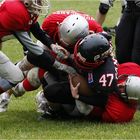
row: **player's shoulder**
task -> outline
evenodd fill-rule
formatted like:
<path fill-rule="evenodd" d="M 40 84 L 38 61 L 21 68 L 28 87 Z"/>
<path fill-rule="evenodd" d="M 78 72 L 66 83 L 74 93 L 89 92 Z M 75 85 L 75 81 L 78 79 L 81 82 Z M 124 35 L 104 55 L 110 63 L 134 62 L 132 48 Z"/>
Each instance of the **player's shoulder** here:
<path fill-rule="evenodd" d="M 110 56 L 111 57 L 107 57 L 104 62 L 102 66 L 101 65 L 102 69 L 103 69 L 107 71 L 110 70 L 114 70 L 115 66 L 116 68 L 116 63 L 112 57 Z"/>
<path fill-rule="evenodd" d="M 26 8 L 23 3 L 19 0 L 11 0 L 13 1 L 6 0 L 5 3 L 5 7 L 8 14 L 9 12 L 9 16 L 17 18 L 23 18 L 21 19 L 29 17 L 29 14 Z"/>

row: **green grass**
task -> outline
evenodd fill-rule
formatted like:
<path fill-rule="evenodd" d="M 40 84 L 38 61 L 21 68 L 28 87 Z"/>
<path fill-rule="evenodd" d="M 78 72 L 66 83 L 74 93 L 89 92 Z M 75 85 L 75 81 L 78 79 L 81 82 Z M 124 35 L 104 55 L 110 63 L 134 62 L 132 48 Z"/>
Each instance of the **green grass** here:
<path fill-rule="evenodd" d="M 24 139 L 65 139 L 139 139 L 140 137 L 139 129 L 140 123 L 140 112 L 136 113 L 133 121 L 127 124 L 115 124 L 97 123 L 84 120 L 47 120 L 42 122 L 36 121 L 39 115 L 36 111 L 35 96 L 39 89 L 35 91 L 27 93 L 26 95 L 17 99 L 14 97 L 11 98 L 10 104 L 8 108 L 8 112 L 2 113 L 0 115 L 0 139 L 19 139 L 17 140 Z M 50 12 L 57 10 L 64 9 L 71 9 L 83 11 L 95 17 L 96 11 L 98 7 L 99 0 L 82 0 L 78 1 L 74 0 L 52 0 L 52 8 Z M 10 57 L 13 62 L 19 61 L 23 56 L 21 46 L 16 40 L 12 40 L 4 43 L 3 47 L 3 51 Z M 120 14 L 120 3 L 118 0 L 114 5 L 114 7 L 110 10 L 104 25 L 112 26 L 116 23 L 117 19 Z M 41 24 L 43 17 L 38 18 Z M 113 40 L 114 43 L 114 37 Z"/>

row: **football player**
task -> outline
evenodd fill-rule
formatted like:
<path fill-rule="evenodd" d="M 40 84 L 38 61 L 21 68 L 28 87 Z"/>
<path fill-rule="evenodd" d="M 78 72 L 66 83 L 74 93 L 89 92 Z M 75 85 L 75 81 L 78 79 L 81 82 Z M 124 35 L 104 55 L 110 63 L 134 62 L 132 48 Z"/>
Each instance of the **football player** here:
<path fill-rule="evenodd" d="M 48 52 L 50 51 L 45 51 L 40 47 L 32 41 L 28 34 L 28 32 L 30 29 L 37 38 L 41 39 L 42 42 L 51 48 L 59 46 L 54 44 L 53 43 L 48 36 L 47 37 L 44 33 L 39 27 L 38 22 L 37 24 L 37 19 L 39 15 L 44 9 L 48 11 L 48 1 L 44 0 L 5 0 L 0 3 L 0 33 L 0 40 L 1 46 L 3 41 L 7 40 L 12 35 L 13 35 L 19 40 L 22 45 L 26 46 L 29 52 L 28 51 L 27 57 L 28 61 L 34 65 L 40 66 L 41 67 L 47 70 L 51 68 L 53 66 L 61 69 L 67 66 L 63 64 L 63 66 L 57 61 L 55 61 L 54 57 Z M 23 80 L 24 77 L 22 71 L 10 61 L 8 57 L 2 52 L 0 52 L 0 78 L 0 93 L 6 91 L 14 86 L 19 82 Z M 38 32 L 39 36 L 35 34 Z"/>
<path fill-rule="evenodd" d="M 95 93 L 95 99 L 93 98 L 92 102 L 93 102 L 98 106 L 104 106 L 105 102 L 106 102 L 108 93 L 115 91 L 117 89 L 116 78 L 116 68 L 114 62 L 111 55 L 112 53 L 112 47 L 108 40 L 103 36 L 99 34 L 90 34 L 81 41 L 77 42 L 74 51 L 74 59 L 76 66 L 76 67 L 79 71 L 79 73 L 85 77 L 88 82 L 89 85 L 86 87 L 90 86 L 97 95 Z M 47 86 L 44 89 L 45 95 L 48 100 L 52 102 L 58 102 L 65 104 L 74 104 L 75 100 L 72 98 L 70 88 L 68 80 L 66 83 L 60 82 L 53 85 Z M 84 58 L 84 56 L 86 56 L 89 58 Z M 55 89 L 51 87 L 55 86 Z M 82 93 L 85 90 L 81 90 Z M 91 93 L 90 91 L 87 93 Z M 65 94 L 63 95 L 60 94 Z"/>
<path fill-rule="evenodd" d="M 55 103 L 61 103 L 61 109 L 67 110 L 66 114 L 76 116 L 80 114 L 93 119 L 97 119 L 103 122 L 120 123 L 128 122 L 132 120 L 137 108 L 137 101 L 140 100 L 140 95 L 139 91 L 140 87 L 140 66 L 136 64 L 132 63 L 128 63 L 120 65 L 118 70 L 116 69 L 114 61 L 111 56 L 111 48 L 109 43 L 102 35 L 96 34 L 92 34 L 94 35 L 89 35 L 82 40 L 76 45 L 75 50 L 75 60 L 76 64 L 80 70 L 79 73 L 83 76 L 82 77 L 70 76 L 70 86 L 68 82 L 55 82 L 50 85 L 44 86 L 44 95 L 47 100 L 43 102 L 50 103 L 48 102 Z M 51 108 L 47 109 L 46 113 L 42 115 L 43 118 L 50 116 L 50 111 L 54 113 L 52 110 L 53 107 L 51 103 Z M 84 82 L 83 77 L 86 79 Z M 82 74 L 81 71 L 85 71 Z M 118 80 L 117 77 L 117 72 L 118 74 Z M 69 105 L 69 108 L 66 106 Z M 56 114 L 60 111 L 56 110 L 58 111 Z"/>

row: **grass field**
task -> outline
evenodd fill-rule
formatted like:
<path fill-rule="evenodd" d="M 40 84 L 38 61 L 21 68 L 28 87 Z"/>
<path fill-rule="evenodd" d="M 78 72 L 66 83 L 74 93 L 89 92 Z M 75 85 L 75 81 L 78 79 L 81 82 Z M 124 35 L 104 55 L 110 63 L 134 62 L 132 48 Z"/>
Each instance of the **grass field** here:
<path fill-rule="evenodd" d="M 99 123 L 83 120 L 48 120 L 40 122 L 37 119 L 39 115 L 36 111 L 35 96 L 39 89 L 35 91 L 28 93 L 22 97 L 18 98 L 12 97 L 9 107 L 7 112 L 0 114 L 0 139 L 16 139 L 20 140 L 25 139 L 39 139 L 37 140 L 46 139 L 140 139 L 140 112 L 138 111 L 135 115 L 135 117 L 133 121 L 127 124 L 113 124 Z M 51 4 L 52 6 L 50 12 L 57 10 L 64 9 L 70 9 L 79 10 L 87 13 L 95 17 L 96 11 L 98 7 L 99 0 L 51 0 Z M 3 50 L 11 59 L 14 62 L 19 61 L 23 56 L 21 46 L 16 40 L 11 40 L 4 43 Z M 120 14 L 120 2 L 116 1 L 113 8 L 110 10 L 104 25 L 112 26 L 116 23 L 117 19 Z M 38 18 L 41 24 L 43 17 Z M 114 43 L 114 37 L 113 40 Z"/>

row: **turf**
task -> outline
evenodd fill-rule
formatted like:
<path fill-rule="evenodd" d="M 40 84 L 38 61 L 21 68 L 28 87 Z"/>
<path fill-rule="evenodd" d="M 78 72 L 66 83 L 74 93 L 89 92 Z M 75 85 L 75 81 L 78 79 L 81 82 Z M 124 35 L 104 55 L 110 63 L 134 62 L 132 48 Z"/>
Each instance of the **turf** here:
<path fill-rule="evenodd" d="M 139 139 L 140 137 L 139 129 L 140 123 L 140 113 L 139 111 L 136 113 L 133 121 L 127 124 L 113 124 L 99 123 L 91 121 L 83 120 L 58 120 L 57 118 L 54 120 L 38 121 L 37 118 L 41 115 L 36 112 L 35 94 L 41 89 L 39 89 L 33 92 L 29 92 L 22 97 L 18 98 L 12 97 L 7 112 L 0 114 L 0 139 L 16 139 L 20 140 L 25 139 L 40 139 L 38 140 L 45 139 Z M 51 0 L 51 8 L 50 13 L 57 10 L 66 9 L 70 9 L 79 10 L 87 13 L 95 17 L 97 8 L 99 4 L 99 0 Z M 15 40 L 11 40 L 3 44 L 3 50 L 9 57 L 14 63 L 20 60 L 23 56 L 22 48 L 20 44 Z M 114 26 L 120 14 L 120 2 L 116 1 L 113 8 L 111 8 L 109 12 L 106 20 L 103 26 Z M 42 15 L 39 19 L 40 25 L 44 17 Z M 113 39 L 113 45 L 114 43 L 114 37 Z"/>

